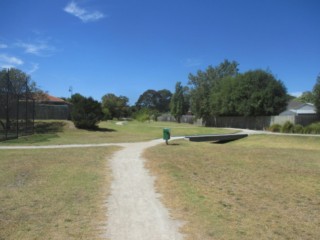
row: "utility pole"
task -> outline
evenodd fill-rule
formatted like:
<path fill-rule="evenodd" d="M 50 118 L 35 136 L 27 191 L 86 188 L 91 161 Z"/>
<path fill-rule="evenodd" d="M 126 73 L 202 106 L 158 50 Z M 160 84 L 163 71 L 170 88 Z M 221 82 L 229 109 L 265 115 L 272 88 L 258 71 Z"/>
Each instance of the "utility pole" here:
<path fill-rule="evenodd" d="M 70 98 L 72 97 L 73 93 L 73 87 L 71 86 L 69 86 Z"/>

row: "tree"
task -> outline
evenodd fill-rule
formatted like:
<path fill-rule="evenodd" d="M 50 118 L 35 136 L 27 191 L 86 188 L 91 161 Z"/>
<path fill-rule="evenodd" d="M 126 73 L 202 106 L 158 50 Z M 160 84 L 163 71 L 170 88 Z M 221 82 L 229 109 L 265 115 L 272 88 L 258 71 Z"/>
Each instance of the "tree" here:
<path fill-rule="evenodd" d="M 160 96 L 158 106 L 158 111 L 163 113 L 166 112 L 170 111 L 170 102 L 172 97 L 172 93 L 168 90 L 166 89 L 162 89 L 164 90 L 159 90 L 158 92 Z"/>
<path fill-rule="evenodd" d="M 297 97 L 296 100 L 300 101 L 298 102 L 307 103 L 313 103 L 315 102 L 315 98 L 314 93 L 310 91 L 305 91 L 307 92 L 303 92 L 301 96 Z"/>
<path fill-rule="evenodd" d="M 315 104 L 318 115 L 320 115 L 320 73 L 317 78 L 316 83 L 313 88 L 314 100 L 314 104 Z"/>
<path fill-rule="evenodd" d="M 169 90 L 164 89 L 159 91 L 158 91 L 150 89 L 146 91 L 141 95 L 136 103 L 137 110 L 141 109 L 146 108 L 150 110 L 154 110 L 160 112 L 165 112 L 167 111 L 171 108 L 169 107 L 172 94 Z"/>
<path fill-rule="evenodd" d="M 158 106 L 160 95 L 157 91 L 150 89 L 146 91 L 141 95 L 136 103 L 137 108 L 140 109 L 145 108 L 152 109 L 156 109 L 157 105 Z"/>
<path fill-rule="evenodd" d="M 116 118 L 118 119 L 122 117 L 127 117 L 129 113 L 129 107 L 128 103 L 129 99 L 127 97 L 123 96 L 119 96 L 119 97 L 111 93 L 107 94 L 102 97 L 102 110 L 106 119 L 111 119 Z"/>
<path fill-rule="evenodd" d="M 93 129 L 97 127 L 97 123 L 102 119 L 103 115 L 101 108 L 101 104 L 97 101 L 95 100 L 91 97 L 87 98 L 77 93 L 77 94 L 72 95 L 71 100 L 72 106 L 71 117 L 73 122 L 77 128 L 89 129 Z"/>
<path fill-rule="evenodd" d="M 175 118 L 178 123 L 182 122 L 181 121 L 181 116 L 187 112 L 188 110 L 188 105 L 186 102 L 185 93 L 187 89 L 188 88 L 184 88 L 181 84 L 181 82 L 177 82 L 175 86 L 175 92 L 173 95 L 171 99 L 170 106 L 170 111 L 171 113 Z"/>
<path fill-rule="evenodd" d="M 238 73 L 238 63 L 234 61 L 231 62 L 227 60 L 226 60 L 215 67 L 210 66 L 204 71 L 199 70 L 196 75 L 189 74 L 189 84 L 191 87 L 190 93 L 191 103 L 191 110 L 197 117 L 202 118 L 206 123 L 210 118 L 215 115 L 211 101 L 211 95 L 219 85 L 218 85 L 221 80 L 227 77 L 235 77 Z"/>
<path fill-rule="evenodd" d="M 237 77 L 239 82 L 239 87 L 237 91 L 237 96 L 236 98 L 238 102 L 236 111 L 239 115 L 246 116 L 262 116 L 277 115 L 286 109 L 288 99 L 287 96 L 287 91 L 285 86 L 280 80 L 276 80 L 274 76 L 270 73 L 262 70 L 257 70 L 253 71 L 249 71 L 243 74 L 241 74 Z"/>
<path fill-rule="evenodd" d="M 192 75 L 189 76 L 189 84 L 192 86 L 191 91 L 191 101 L 192 111 L 198 117 L 202 118 L 207 124 L 215 116 L 261 116 L 276 115 L 286 109 L 288 98 L 287 91 L 283 83 L 275 78 L 270 72 L 259 70 L 249 71 L 242 74 L 238 73 L 237 62 L 230 62 L 226 60 L 217 67 L 213 67 L 209 66 L 205 72 L 199 70 L 196 76 Z"/>
<path fill-rule="evenodd" d="M 238 93 L 239 86 L 239 82 L 237 78 L 238 77 L 233 77 L 229 76 L 222 79 L 211 92 L 210 99 L 211 107 L 211 111 L 214 116 L 237 116 L 241 114 L 237 111 L 237 107 L 239 104 L 239 96 L 238 98 L 239 92 Z"/>
<path fill-rule="evenodd" d="M 44 92 L 37 87 L 35 82 L 31 80 L 30 76 L 27 75 L 27 74 L 20 70 L 15 68 L 12 68 L 8 69 L 2 69 L 0 72 L 0 82 L 1 87 L 7 86 L 7 81 L 11 82 L 10 83 L 10 89 L 6 89 L 19 97 L 23 96 L 28 93 L 34 97 L 37 96 L 39 99 L 39 97 L 43 98 Z"/>
<path fill-rule="evenodd" d="M 17 112 L 17 106 L 22 106 L 22 102 L 24 101 L 24 109 L 29 109 L 30 107 L 28 101 L 35 97 L 39 98 L 43 98 L 44 94 L 41 90 L 36 87 L 36 83 L 31 81 L 30 76 L 18 69 L 13 68 L 9 69 L 2 69 L 0 72 L 0 124 L 1 128 L 5 129 L 9 129 L 11 124 L 14 122 L 9 120 L 13 116 L 20 117 L 15 115 L 21 115 L 21 109 L 19 114 L 19 109 Z M 24 112 L 29 120 L 32 119 L 29 113 L 33 112 L 25 110 Z M 5 123 L 3 121 L 6 116 Z"/>

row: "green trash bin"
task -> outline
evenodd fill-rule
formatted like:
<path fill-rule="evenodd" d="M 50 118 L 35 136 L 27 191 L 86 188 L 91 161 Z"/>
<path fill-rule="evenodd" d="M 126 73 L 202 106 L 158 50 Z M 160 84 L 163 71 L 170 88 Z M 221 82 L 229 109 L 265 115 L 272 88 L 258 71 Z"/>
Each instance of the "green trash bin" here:
<path fill-rule="evenodd" d="M 170 129 L 168 128 L 164 128 L 163 131 L 163 138 L 166 142 L 167 145 L 168 143 L 169 138 L 170 140 Z"/>

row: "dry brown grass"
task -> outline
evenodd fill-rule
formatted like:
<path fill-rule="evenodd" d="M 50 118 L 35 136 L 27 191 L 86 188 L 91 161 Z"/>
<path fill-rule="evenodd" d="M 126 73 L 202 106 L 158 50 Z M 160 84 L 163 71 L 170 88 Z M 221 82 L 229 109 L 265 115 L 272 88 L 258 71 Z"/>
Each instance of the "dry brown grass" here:
<path fill-rule="evenodd" d="M 109 190 L 110 178 L 110 172 L 107 165 L 107 159 L 117 148 L 113 147 L 103 148 L 67 149 L 35 150 L 0 150 L 0 239 L 97 239 L 101 239 L 101 231 L 106 219 L 106 211 L 104 203 Z"/>
<path fill-rule="evenodd" d="M 188 239 L 311 239 L 320 239 L 320 157 L 320 138 L 281 136 L 251 136 L 245 139 L 226 144 L 196 143 L 184 141 L 176 141 L 176 145 L 167 146 L 161 145 L 148 150 L 144 155 L 148 160 L 147 165 L 157 177 L 157 189 L 162 193 L 165 204 L 172 210 L 172 214 L 177 218 L 187 222 L 183 228 L 183 232 L 187 234 Z"/>

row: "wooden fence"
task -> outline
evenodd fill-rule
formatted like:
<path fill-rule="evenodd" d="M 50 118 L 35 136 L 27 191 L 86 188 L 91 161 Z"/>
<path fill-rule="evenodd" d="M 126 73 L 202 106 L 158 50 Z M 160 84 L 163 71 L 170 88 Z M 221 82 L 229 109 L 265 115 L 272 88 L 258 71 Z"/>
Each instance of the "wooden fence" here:
<path fill-rule="evenodd" d="M 279 124 L 281 125 L 288 121 L 294 124 L 300 124 L 304 126 L 308 125 L 314 122 L 320 121 L 319 116 L 315 115 L 310 115 L 288 116 L 269 116 L 247 117 L 214 117 L 209 121 L 205 122 L 201 119 L 197 119 L 193 116 L 187 115 L 181 117 L 181 122 L 185 123 L 189 123 L 197 125 L 214 127 L 237 128 L 247 129 L 262 130 L 267 128 L 274 124 Z M 158 117 L 158 121 L 171 121 L 171 122 L 175 121 L 175 118 L 169 114 Z"/>

